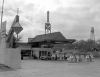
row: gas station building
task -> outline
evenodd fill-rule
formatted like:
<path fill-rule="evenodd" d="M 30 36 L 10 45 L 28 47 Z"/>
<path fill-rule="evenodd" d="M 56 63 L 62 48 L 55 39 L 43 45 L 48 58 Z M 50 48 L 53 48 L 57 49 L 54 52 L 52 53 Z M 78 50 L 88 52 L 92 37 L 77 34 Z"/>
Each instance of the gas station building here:
<path fill-rule="evenodd" d="M 67 39 L 60 33 L 62 32 L 55 32 L 47 34 L 38 35 L 33 38 L 29 38 L 29 39 L 28 43 L 19 43 L 19 46 L 21 49 L 22 54 L 26 55 L 25 54 L 26 51 L 26 54 L 30 54 L 30 56 L 34 55 L 38 58 L 39 58 L 42 56 L 40 55 L 45 56 L 49 56 L 54 53 L 56 52 L 54 51 L 61 50 L 64 48 L 64 49 L 68 49 L 68 45 L 71 44 L 77 40 L 73 39 Z"/>

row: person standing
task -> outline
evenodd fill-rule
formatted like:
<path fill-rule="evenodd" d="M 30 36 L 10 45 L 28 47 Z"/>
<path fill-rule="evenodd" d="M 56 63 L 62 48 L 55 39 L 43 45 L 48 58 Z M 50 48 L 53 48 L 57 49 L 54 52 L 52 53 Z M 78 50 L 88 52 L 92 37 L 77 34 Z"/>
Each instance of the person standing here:
<path fill-rule="evenodd" d="M 89 62 L 89 55 L 86 55 L 87 62 Z"/>
<path fill-rule="evenodd" d="M 82 54 L 81 57 L 82 62 L 84 62 L 84 54 Z"/>
<path fill-rule="evenodd" d="M 68 56 L 68 54 L 65 54 L 65 60 L 67 60 Z"/>
<path fill-rule="evenodd" d="M 58 52 L 57 56 L 57 60 L 59 60 L 59 56 L 60 57 Z"/>
<path fill-rule="evenodd" d="M 90 60 L 92 63 L 93 55 L 92 54 L 88 55 L 90 56 Z"/>
<path fill-rule="evenodd" d="M 53 53 L 52 56 L 52 60 L 56 59 L 54 58 L 55 56 Z"/>
<path fill-rule="evenodd" d="M 76 57 L 77 56 L 73 55 L 73 62 L 76 62 Z"/>
<path fill-rule="evenodd" d="M 79 62 L 79 55 L 76 55 L 76 62 Z"/>
<path fill-rule="evenodd" d="M 62 60 L 64 60 L 64 53 L 62 53 Z"/>
<path fill-rule="evenodd" d="M 73 55 L 70 55 L 71 62 L 73 62 Z"/>

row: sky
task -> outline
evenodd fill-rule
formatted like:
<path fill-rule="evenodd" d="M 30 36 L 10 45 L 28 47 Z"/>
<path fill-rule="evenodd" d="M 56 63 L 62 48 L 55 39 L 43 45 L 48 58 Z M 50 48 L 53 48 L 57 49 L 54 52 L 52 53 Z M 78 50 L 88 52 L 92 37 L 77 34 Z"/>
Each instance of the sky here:
<path fill-rule="evenodd" d="M 23 31 L 21 32 L 20 32 L 19 36 L 22 37 L 22 41 L 25 42 L 29 41 L 28 40 L 28 38 L 33 38 L 37 35 L 44 34 L 45 32 L 45 24 L 47 21 L 47 11 L 49 11 L 50 19 L 49 19 L 51 26 L 51 32 L 56 32 L 60 31 L 66 38 L 67 39 L 74 39 L 78 40 L 83 39 L 85 40 L 90 38 L 90 35 L 91 27 L 94 27 L 95 39 L 100 39 L 100 0 L 5 0 L 4 7 L 3 21 L 7 20 L 7 30 L 8 32 L 14 19 L 17 13 L 17 8 L 19 8 L 19 12 L 18 14 L 20 17 L 20 21 L 19 21 L 22 27 L 23 27 Z M 0 0 L 0 3 L 2 3 L 2 0 Z M 0 7 L 0 12 L 1 10 L 1 5 Z"/>

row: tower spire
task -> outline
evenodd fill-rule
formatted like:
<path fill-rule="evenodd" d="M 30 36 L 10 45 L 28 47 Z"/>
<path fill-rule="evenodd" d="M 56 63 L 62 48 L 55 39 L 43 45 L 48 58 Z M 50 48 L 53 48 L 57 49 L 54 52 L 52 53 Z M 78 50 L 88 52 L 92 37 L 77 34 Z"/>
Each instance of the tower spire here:
<path fill-rule="evenodd" d="M 91 27 L 90 38 L 90 39 L 92 43 L 93 48 L 95 45 L 95 36 L 94 31 L 94 27 Z"/>
<path fill-rule="evenodd" d="M 47 22 L 45 24 L 45 34 L 51 33 L 51 24 L 49 22 L 49 11 L 47 11 Z"/>

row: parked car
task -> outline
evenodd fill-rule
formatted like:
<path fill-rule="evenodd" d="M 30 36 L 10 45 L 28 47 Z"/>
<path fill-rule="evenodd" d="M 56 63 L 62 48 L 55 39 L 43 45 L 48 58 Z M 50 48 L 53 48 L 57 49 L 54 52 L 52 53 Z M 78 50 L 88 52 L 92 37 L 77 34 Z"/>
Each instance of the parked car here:
<path fill-rule="evenodd" d="M 50 60 L 52 58 L 49 56 L 40 56 L 40 59 L 43 60 Z"/>

